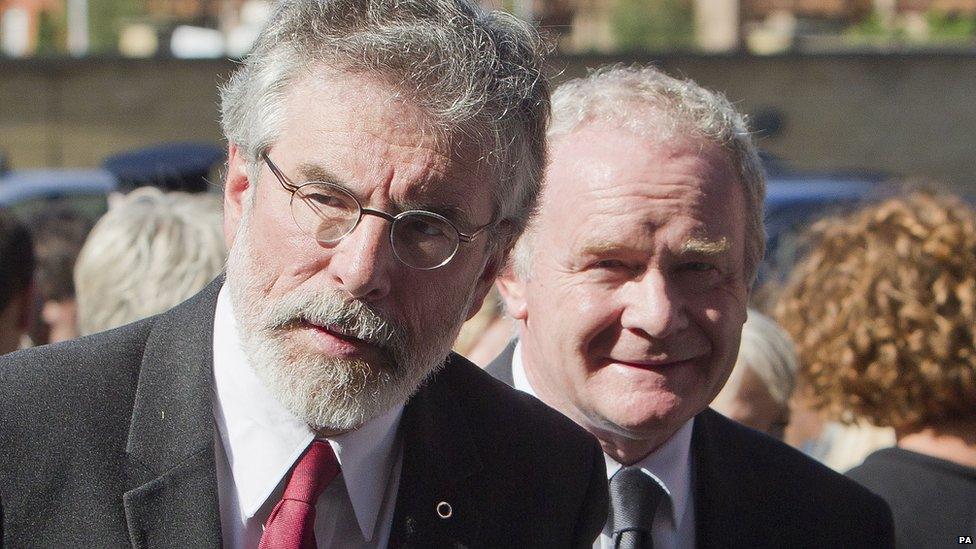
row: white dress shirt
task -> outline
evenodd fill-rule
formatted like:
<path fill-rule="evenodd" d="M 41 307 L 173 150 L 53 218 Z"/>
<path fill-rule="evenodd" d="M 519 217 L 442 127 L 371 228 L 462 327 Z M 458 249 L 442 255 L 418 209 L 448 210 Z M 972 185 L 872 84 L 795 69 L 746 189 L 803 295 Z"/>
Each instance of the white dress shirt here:
<path fill-rule="evenodd" d="M 695 547 L 695 526 L 691 454 L 690 450 L 694 419 L 687 422 L 659 448 L 640 461 L 634 464 L 664 488 L 667 495 L 660 503 L 655 515 L 651 533 L 655 549 L 690 549 Z M 533 396 L 537 396 L 529 382 L 524 368 L 521 342 L 517 342 L 514 352 L 512 368 L 514 387 Z M 606 526 L 594 545 L 594 549 L 613 549 L 612 531 Z M 608 479 L 624 465 L 605 454 Z"/>
<path fill-rule="evenodd" d="M 249 549 L 258 547 L 264 524 L 282 494 L 288 472 L 315 437 L 314 432 L 280 405 L 253 371 L 241 346 L 226 284 L 218 296 L 214 326 L 214 414 L 218 431 L 215 442 L 218 491 L 224 548 Z M 386 547 L 392 524 L 402 458 L 398 429 L 403 409 L 402 405 L 348 433 L 326 439 L 335 453 L 341 468 L 340 474 L 325 490 L 316 504 L 315 537 L 319 548 L 363 548 Z"/>

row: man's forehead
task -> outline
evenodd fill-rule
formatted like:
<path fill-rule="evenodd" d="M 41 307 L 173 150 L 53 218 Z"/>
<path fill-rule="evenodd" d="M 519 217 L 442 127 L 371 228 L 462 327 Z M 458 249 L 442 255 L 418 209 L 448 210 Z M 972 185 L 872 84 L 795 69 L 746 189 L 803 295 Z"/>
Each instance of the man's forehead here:
<path fill-rule="evenodd" d="M 308 78 L 289 96 L 287 116 L 277 146 L 289 149 L 293 159 L 293 176 L 339 184 L 347 187 L 364 200 L 369 200 L 366 195 L 380 188 L 389 188 L 390 207 L 401 210 L 422 209 L 434 211 L 470 227 L 472 219 L 480 223 L 491 215 L 490 204 L 481 205 L 481 197 L 490 197 L 490 186 L 499 178 L 485 146 L 459 133 L 440 132 L 418 105 L 407 100 L 390 84 L 367 76 L 333 72 L 321 78 Z"/>
<path fill-rule="evenodd" d="M 401 135 L 408 144 L 434 150 L 452 161 L 472 166 L 489 163 L 493 148 L 468 128 L 447 128 L 402 90 L 399 85 L 381 76 L 367 73 L 352 73 L 324 67 L 321 71 L 310 71 L 296 82 L 288 93 L 286 104 L 288 118 L 309 124 L 309 131 L 354 131 L 366 134 Z M 308 119 L 309 102 L 331 106 L 332 115 L 329 120 Z"/>
<path fill-rule="evenodd" d="M 655 218 L 684 213 L 707 219 L 718 210 L 726 210 L 737 201 L 742 186 L 727 151 L 716 143 L 690 138 L 666 143 L 624 130 L 614 130 L 591 124 L 573 133 L 556 139 L 551 150 L 550 165 L 546 174 L 545 201 L 560 204 L 563 208 L 592 210 L 596 213 L 606 210 L 617 210 Z"/>

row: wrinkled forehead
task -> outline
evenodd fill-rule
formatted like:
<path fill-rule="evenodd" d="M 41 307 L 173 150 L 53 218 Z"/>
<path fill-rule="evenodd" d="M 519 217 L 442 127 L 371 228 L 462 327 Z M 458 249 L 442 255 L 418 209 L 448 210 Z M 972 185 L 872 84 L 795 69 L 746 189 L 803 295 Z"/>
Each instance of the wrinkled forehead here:
<path fill-rule="evenodd" d="M 422 147 L 436 150 L 453 162 L 463 165 L 468 171 L 494 168 L 492 152 L 494 148 L 492 140 L 472 122 L 466 125 L 450 124 L 420 104 L 412 94 L 404 90 L 404 83 L 378 73 L 350 72 L 319 65 L 302 72 L 285 96 L 285 120 L 305 122 L 312 134 L 337 131 L 357 131 L 372 134 L 389 134 L 406 146 Z M 309 119 L 309 106 L 311 102 L 334 106 L 328 119 Z"/>
<path fill-rule="evenodd" d="M 287 149 L 295 168 L 294 175 L 309 180 L 329 180 L 361 191 L 370 186 L 393 184 L 398 199 L 417 203 L 430 202 L 471 210 L 472 217 L 479 220 L 489 217 L 491 212 L 481 212 L 482 196 L 490 197 L 498 179 L 498 170 L 486 151 L 487 146 L 460 132 L 443 131 L 429 114 L 387 82 L 366 75 L 327 72 L 307 76 L 290 91 L 285 101 L 285 114 L 276 148 Z"/>
<path fill-rule="evenodd" d="M 729 249 L 741 239 L 738 229 L 744 216 L 741 186 L 728 154 L 723 148 L 709 141 L 694 139 L 663 140 L 636 135 L 627 130 L 596 125 L 589 125 L 551 142 L 550 159 L 543 199 L 543 218 L 552 221 L 573 217 L 585 222 L 585 217 L 600 217 L 604 225 L 618 231 L 622 227 L 645 226 L 652 229 L 666 225 L 676 226 L 672 221 L 687 220 L 690 251 L 713 252 Z"/>
<path fill-rule="evenodd" d="M 549 159 L 544 197 L 550 200 L 578 196 L 582 193 L 601 192 L 622 200 L 643 196 L 667 198 L 674 191 L 685 190 L 688 196 L 734 200 L 734 195 L 742 193 L 740 178 L 730 151 L 712 139 L 691 135 L 663 136 L 650 130 L 636 131 L 604 121 L 591 121 L 564 135 L 549 138 Z"/>

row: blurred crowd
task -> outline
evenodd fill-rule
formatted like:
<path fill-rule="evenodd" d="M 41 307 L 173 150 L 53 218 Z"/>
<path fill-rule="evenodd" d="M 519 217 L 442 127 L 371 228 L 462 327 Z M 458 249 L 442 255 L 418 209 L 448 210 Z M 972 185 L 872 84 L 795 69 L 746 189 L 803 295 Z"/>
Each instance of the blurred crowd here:
<path fill-rule="evenodd" d="M 126 194 L 109 197 L 110 208 L 96 223 L 70 208 L 56 206 L 26 220 L 20 220 L 9 212 L 0 209 L 0 272 L 3 285 L 0 291 L 0 308 L 3 312 L 2 353 L 25 347 L 61 342 L 124 325 L 169 309 L 197 292 L 223 271 L 226 253 L 222 229 L 222 214 L 220 196 L 212 193 L 167 192 L 155 187 L 139 187 Z"/>
<path fill-rule="evenodd" d="M 334 398 L 351 400 L 362 417 L 336 436 L 343 436 L 412 399 L 428 374 L 444 386 L 477 390 L 539 414 L 496 437 L 505 440 L 524 426 L 545 433 L 552 425 L 584 438 L 535 400 L 508 392 L 456 355 L 447 359 L 467 382 L 437 376 L 444 356 L 436 357 L 379 412 L 384 379 L 367 392 L 375 368 L 356 360 L 346 378 L 331 383 L 341 361 L 326 362 L 319 386 L 305 385 L 306 365 L 284 352 L 300 335 L 265 339 L 241 320 L 265 321 L 282 330 L 315 327 L 348 349 L 394 331 L 366 305 L 350 312 L 341 298 L 328 312 L 319 293 L 270 320 L 261 270 L 277 260 L 281 271 L 323 272 L 365 295 L 387 295 L 394 283 L 378 280 L 376 261 L 423 273 L 458 262 L 395 296 L 402 307 L 427 314 L 414 333 L 386 338 L 416 354 L 436 355 L 436 341 L 423 346 L 421 336 L 442 338 L 445 349 L 466 316 L 453 350 L 515 388 L 539 398 L 596 436 L 588 448 L 609 473 L 610 520 L 602 534 L 618 547 L 648 547 L 619 542 L 634 530 L 661 532 L 654 506 L 664 500 L 675 521 L 662 536 L 686 547 L 735 501 L 691 490 L 689 478 L 710 490 L 747 490 L 724 478 L 755 473 L 761 489 L 817 486 L 836 501 L 819 518 L 836 519 L 837 536 L 884 535 L 890 506 L 898 546 L 923 547 L 952 531 L 964 536 L 976 526 L 976 214 L 965 198 L 913 187 L 813 222 L 800 237 L 798 260 L 781 279 L 760 280 L 764 300 L 746 308 L 750 284 L 762 267 L 764 175 L 743 118 L 724 97 L 651 68 L 608 67 L 560 88 L 553 96 L 554 125 L 544 131 L 548 102 L 500 108 L 506 117 L 536 109 L 539 122 L 528 129 L 549 140 L 551 166 L 543 166 L 543 143 L 517 151 L 539 163 L 526 178 L 544 180 L 538 216 L 512 217 L 507 229 L 530 227 L 524 238 L 499 246 L 493 241 L 483 259 L 458 251 L 495 225 L 491 222 L 464 233 L 443 214 L 411 208 L 394 215 L 368 206 L 321 169 L 263 149 L 245 163 L 232 134 L 225 195 L 142 186 L 108 197 L 108 211 L 96 220 L 56 206 L 22 218 L 0 209 L 0 353 L 83 338 L 80 342 L 15 356 L 24 362 L 51 356 L 92 356 L 110 338 L 95 335 L 169 310 L 221 277 L 247 282 L 233 306 L 216 299 L 215 338 L 245 328 L 218 353 L 216 366 L 271 363 L 270 386 L 285 403 L 304 396 L 317 419 L 331 407 L 314 399 L 343 382 L 354 387 Z M 394 114 L 406 128 L 417 121 L 406 115 L 369 110 L 394 106 L 386 81 L 357 81 L 352 70 L 346 95 L 385 132 Z M 361 227 L 366 215 L 383 219 L 381 235 L 339 266 L 314 258 Z M 259 169 L 274 190 L 291 192 L 289 213 L 255 200 Z M 564 507 L 596 509 L 584 530 L 603 527 L 601 491 L 579 488 L 580 497 Z M 820 506 L 815 499 L 769 493 L 749 502 L 774 515 L 778 497 L 806 512 Z M 653 503 L 624 501 L 629 482 L 657 498 Z M 691 497 L 698 498 L 697 532 L 680 519 Z M 657 524 L 618 525 L 631 507 Z M 234 106 L 234 93 L 252 89 L 237 79 L 223 91 Z M 194 325 L 172 330 L 180 352 Z M 661 464 L 668 461 L 654 484 L 642 471 Z M 249 408 L 252 397 L 244 394 L 226 409 Z M 238 535 L 263 537 L 253 524 L 243 524 Z M 251 121 L 228 106 L 227 123 Z M 298 102 L 329 110 L 333 98 Z M 848 478 L 843 478 L 778 442 L 786 443 Z M 443 521 L 454 511 L 443 500 L 436 509 Z M 387 246 L 395 259 L 368 255 Z M 23 387 L 43 386 L 22 372 Z M 474 407 L 492 399 L 484 395 L 463 404 Z M 570 458 L 540 447 L 546 459 Z M 591 353 L 593 341 L 607 345 L 604 353 Z M 449 17 L 437 27 L 446 32 L 455 24 Z M 346 124 L 349 112 L 327 113 Z M 585 173 L 590 164 L 606 168 L 600 174 Z M 227 254 L 234 237 L 243 252 Z M 311 180 L 296 185 L 285 172 Z M 491 416 L 474 410 L 472 424 Z M 512 159 L 509 170 L 531 172 Z M 590 472 L 603 489 L 600 466 Z M 294 123 L 333 119 L 311 115 Z M 269 526 L 278 514 L 265 505 Z M 246 435 L 229 441 L 248 447 Z M 755 533 L 746 524 L 740 542 Z M 498 259 L 514 249 L 511 264 Z M 423 484 L 405 476 L 404 487 Z"/>

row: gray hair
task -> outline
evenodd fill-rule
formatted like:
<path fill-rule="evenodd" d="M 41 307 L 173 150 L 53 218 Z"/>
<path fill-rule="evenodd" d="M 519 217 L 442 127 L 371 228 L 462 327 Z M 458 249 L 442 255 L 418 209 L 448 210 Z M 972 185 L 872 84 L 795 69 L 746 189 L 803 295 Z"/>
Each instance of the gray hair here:
<path fill-rule="evenodd" d="M 653 67 L 610 65 L 599 68 L 584 77 L 565 82 L 552 93 L 552 122 L 547 135 L 550 143 L 590 123 L 604 123 L 664 142 L 678 138 L 698 139 L 715 143 L 724 149 L 738 174 L 746 204 L 746 238 L 744 263 L 749 282 L 754 280 L 765 249 L 764 212 L 765 176 L 761 161 L 744 118 L 722 94 L 705 89 L 691 80 L 674 78 Z M 531 234 L 527 234 L 517 243 L 513 256 L 514 269 L 521 278 L 529 277 L 531 261 Z"/>
<path fill-rule="evenodd" d="M 499 181 L 491 191 L 495 206 L 496 236 L 504 229 L 506 238 L 493 240 L 496 246 L 506 245 L 521 233 L 536 204 L 545 158 L 544 132 L 549 116 L 549 86 L 542 72 L 543 44 L 530 26 L 503 12 L 484 12 L 462 0 L 282 0 L 242 66 L 221 90 L 223 131 L 228 140 L 239 147 L 254 168 L 262 153 L 276 141 L 283 122 L 285 98 L 296 82 L 316 72 L 321 77 L 328 71 L 379 77 L 425 111 L 435 135 L 443 139 L 466 139 L 484 147 L 483 159 L 498 173 Z"/>
<path fill-rule="evenodd" d="M 74 271 L 78 314 L 79 333 L 85 335 L 109 329 L 167 310 L 199 291 L 223 270 L 226 252 L 222 229 L 221 201 L 219 195 L 207 194 L 165 193 L 156 187 L 142 187 L 119 199 L 93 228 L 79 255 Z"/>
<path fill-rule="evenodd" d="M 799 363 L 794 346 L 789 336 L 773 319 L 750 308 L 747 320 L 744 324 L 738 357 L 732 372 L 722 392 L 736 393 L 745 369 L 753 371 L 766 387 L 770 395 L 777 404 L 786 406 L 794 389 Z"/>

